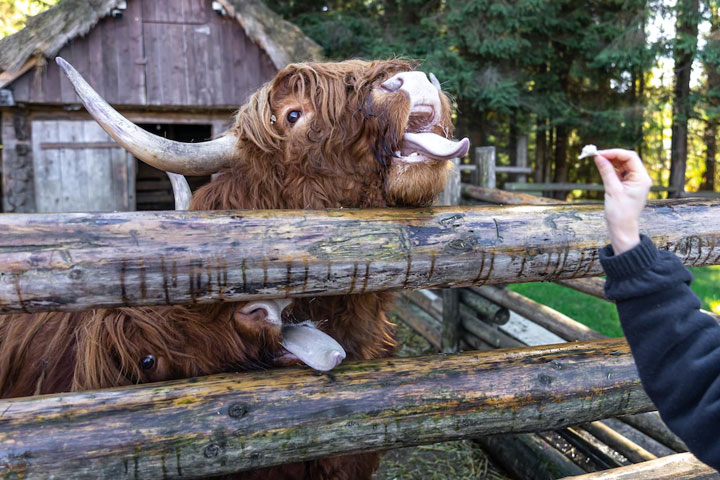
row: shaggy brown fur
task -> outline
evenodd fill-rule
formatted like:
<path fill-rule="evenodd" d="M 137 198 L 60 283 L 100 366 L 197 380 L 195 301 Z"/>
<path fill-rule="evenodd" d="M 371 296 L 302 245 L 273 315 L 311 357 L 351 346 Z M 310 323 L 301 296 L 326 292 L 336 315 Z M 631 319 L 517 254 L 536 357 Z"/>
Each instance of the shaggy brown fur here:
<path fill-rule="evenodd" d="M 239 138 L 237 162 L 196 193 L 191 207 L 198 210 L 231 209 L 374 207 L 427 205 L 446 183 L 449 161 L 407 165 L 392 161 L 408 123 L 423 121 L 409 116 L 409 101 L 405 92 L 383 93 L 373 88 L 397 72 L 412 70 L 412 64 L 398 60 L 379 62 L 348 61 L 340 63 L 291 65 L 280 72 L 274 80 L 257 91 L 239 111 L 233 129 Z M 208 306 L 102 309 L 87 312 L 0 316 L 0 396 L 7 397 L 83 390 L 285 365 L 279 329 L 264 322 L 264 311 L 240 314 L 241 303 Z M 392 297 L 384 293 L 297 300 L 289 316 L 299 320 L 311 319 L 344 346 L 349 360 L 387 357 L 395 346 L 391 326 L 384 314 Z M 378 454 L 365 454 L 305 462 L 240 474 L 237 479 L 369 479 L 378 462 Z M 451 136 L 450 103 L 443 97 L 442 121 L 434 127 L 435 133 Z M 300 120 L 293 124 L 287 120 L 288 111 L 301 111 Z M 155 364 L 143 370 L 142 359 L 153 354 Z"/>

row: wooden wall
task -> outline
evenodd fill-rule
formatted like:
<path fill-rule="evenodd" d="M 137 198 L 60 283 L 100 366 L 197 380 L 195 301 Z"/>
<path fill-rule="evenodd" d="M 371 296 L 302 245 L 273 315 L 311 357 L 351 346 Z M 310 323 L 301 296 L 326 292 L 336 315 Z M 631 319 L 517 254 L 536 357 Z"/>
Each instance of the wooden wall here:
<path fill-rule="evenodd" d="M 86 37 L 74 39 L 58 53 L 72 64 L 110 103 L 117 105 L 177 107 L 236 107 L 242 104 L 250 93 L 274 76 L 276 70 L 268 56 L 248 38 L 237 21 L 220 15 L 213 11 L 209 0 L 128 0 L 127 9 L 120 18 L 107 17 L 99 22 Z M 79 104 L 71 86 L 54 62 L 49 62 L 44 72 L 38 76 L 33 69 L 11 84 L 16 103 Z"/>

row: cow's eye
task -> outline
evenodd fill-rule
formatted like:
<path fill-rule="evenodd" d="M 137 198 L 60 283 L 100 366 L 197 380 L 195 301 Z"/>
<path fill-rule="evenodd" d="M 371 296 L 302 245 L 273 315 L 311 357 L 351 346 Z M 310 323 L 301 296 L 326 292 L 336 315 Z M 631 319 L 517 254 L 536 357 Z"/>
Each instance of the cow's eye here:
<path fill-rule="evenodd" d="M 154 355 L 148 355 L 142 359 L 141 362 L 141 368 L 144 370 L 150 370 L 154 368 L 156 364 L 156 359 Z"/>
<path fill-rule="evenodd" d="M 302 112 L 297 110 L 292 110 L 294 111 L 290 111 L 287 115 L 287 121 L 292 124 L 296 123 L 300 118 L 302 116 Z"/>

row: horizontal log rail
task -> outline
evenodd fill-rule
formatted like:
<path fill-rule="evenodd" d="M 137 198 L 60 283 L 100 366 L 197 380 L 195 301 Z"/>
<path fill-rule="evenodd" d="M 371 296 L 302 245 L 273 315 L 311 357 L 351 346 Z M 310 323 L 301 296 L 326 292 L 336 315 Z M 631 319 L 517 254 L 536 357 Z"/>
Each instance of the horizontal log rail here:
<path fill-rule="evenodd" d="M 720 473 L 701 462 L 690 453 L 682 453 L 614 469 L 575 476 L 565 477 L 561 480 L 688 480 L 692 479 L 713 480 L 720 480 Z"/>
<path fill-rule="evenodd" d="M 505 182 L 504 189 L 511 191 L 530 191 L 534 192 L 551 191 L 571 191 L 575 190 L 594 191 L 604 191 L 604 185 L 600 184 L 572 183 L 533 183 L 511 182 Z M 675 192 L 675 187 L 656 186 L 652 186 L 650 191 L 659 192 Z"/>
<path fill-rule="evenodd" d="M 19 475 L 26 479 L 55 477 L 62 478 L 166 478 L 214 475 L 313 458 L 469 438 L 490 434 L 549 430 L 609 417 L 651 410 L 653 406 L 642 389 L 628 346 L 621 338 L 561 345 L 489 352 L 388 359 L 350 363 L 325 374 L 298 368 L 210 377 L 96 391 L 0 400 L 0 477 Z"/>
<path fill-rule="evenodd" d="M 461 186 L 461 193 L 464 197 L 475 200 L 497 204 L 512 205 L 557 205 L 567 203 L 560 200 L 554 199 L 528 194 L 504 191 L 500 189 L 477 186 L 463 183 Z"/>
<path fill-rule="evenodd" d="M 202 303 L 293 296 L 335 295 L 396 289 L 535 281 L 594 276 L 602 272 L 596 251 L 608 242 L 601 206 L 478 206 L 409 210 L 256 211 L 203 212 L 160 212 L 0 215 L 0 313 L 86 309 L 96 307 Z M 675 252 L 688 265 L 720 264 L 720 201 L 679 200 L 654 203 L 645 208 L 640 228 L 661 247 Z"/>

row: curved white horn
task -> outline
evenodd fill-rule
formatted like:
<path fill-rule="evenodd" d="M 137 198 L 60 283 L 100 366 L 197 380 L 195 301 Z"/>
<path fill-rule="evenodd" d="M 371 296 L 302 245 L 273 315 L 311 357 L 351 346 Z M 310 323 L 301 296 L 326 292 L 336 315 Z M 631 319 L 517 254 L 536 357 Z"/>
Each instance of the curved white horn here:
<path fill-rule="evenodd" d="M 55 60 L 67 76 L 88 112 L 113 139 L 139 159 L 161 170 L 186 175 L 207 175 L 218 171 L 232 162 L 237 138 L 230 135 L 206 142 L 194 143 L 185 143 L 169 140 L 152 134 L 142 129 L 125 118 L 109 105 L 82 77 L 70 64 L 60 57 Z"/>
<path fill-rule="evenodd" d="M 431 82 L 435 87 L 436 89 L 441 90 L 442 90 L 440 83 L 434 73 L 430 72 L 429 77 L 429 78 Z"/>
<path fill-rule="evenodd" d="M 170 180 L 172 186 L 175 202 L 175 210 L 180 211 L 185 211 L 189 209 L 192 198 L 192 192 L 186 179 L 183 175 L 167 172 L 166 172 Z"/>

